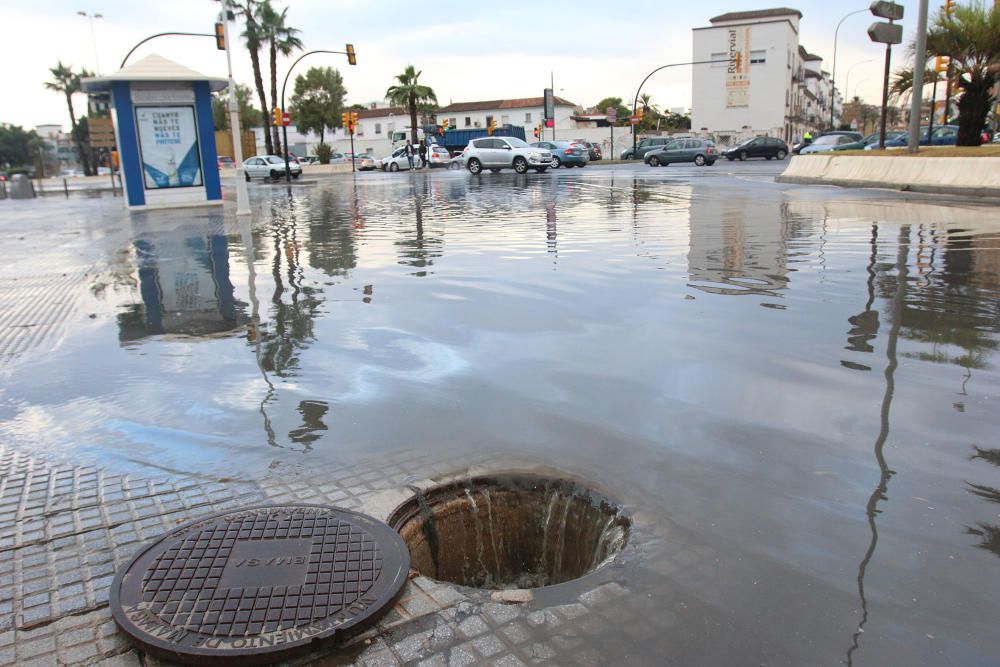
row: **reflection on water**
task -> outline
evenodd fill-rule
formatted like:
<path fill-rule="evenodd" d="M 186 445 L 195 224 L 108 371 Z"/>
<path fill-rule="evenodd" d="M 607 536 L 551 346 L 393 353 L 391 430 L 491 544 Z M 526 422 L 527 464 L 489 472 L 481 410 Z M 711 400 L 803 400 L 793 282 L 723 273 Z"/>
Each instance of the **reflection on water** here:
<path fill-rule="evenodd" d="M 673 619 L 656 636 L 635 644 L 640 664 L 928 664 L 988 664 L 1000 651 L 993 627 L 1000 612 L 995 553 L 1000 555 L 1000 450 L 996 449 L 1000 304 L 1000 225 L 992 209 L 884 199 L 884 193 L 836 196 L 712 175 L 691 179 L 668 169 L 637 174 L 576 170 L 545 175 L 379 174 L 332 180 L 313 188 L 255 190 L 255 216 L 241 224 L 197 218 L 169 226 L 149 218 L 106 254 L 134 280 L 105 280 L 116 317 L 109 328 L 98 317 L 53 359 L 38 357 L 13 374 L 3 434 L 9 441 L 127 452 L 129 462 L 146 458 L 167 469 L 225 476 L 237 460 L 248 476 L 324 477 L 346 463 L 406 450 L 461 468 L 490 457 L 557 466 L 601 485 L 649 522 L 637 560 L 612 574 L 655 606 L 634 618 Z M 108 380 L 97 388 L 90 381 L 96 365 Z"/>

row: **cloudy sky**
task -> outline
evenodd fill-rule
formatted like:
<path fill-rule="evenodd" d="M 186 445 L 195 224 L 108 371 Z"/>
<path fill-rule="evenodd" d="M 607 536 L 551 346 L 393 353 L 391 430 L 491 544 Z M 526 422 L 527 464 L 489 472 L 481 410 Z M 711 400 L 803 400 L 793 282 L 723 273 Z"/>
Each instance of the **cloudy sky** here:
<path fill-rule="evenodd" d="M 400 0 L 274 0 L 278 6 L 289 6 L 289 24 L 299 28 L 306 49 L 342 49 L 345 42 L 355 43 L 359 65 L 350 68 L 342 56 L 313 55 L 299 65 L 333 65 L 343 73 L 350 102 L 367 103 L 381 99 L 394 76 L 410 63 L 424 72 L 420 81 L 433 87 L 442 103 L 540 95 L 553 72 L 557 94 L 588 107 L 607 95 L 630 98 L 641 79 L 657 65 L 691 60 L 691 28 L 708 25 L 708 19 L 724 12 L 764 8 L 781 5 L 741 0 L 707 0 L 695 3 L 660 0 L 635 0 L 619 3 L 590 0 L 561 0 L 490 2 L 404 2 Z M 0 0 L 0 38 L 5 56 L 0 75 L 5 94 L 0 95 L 0 122 L 32 126 L 45 123 L 69 124 L 63 97 L 43 88 L 50 67 L 58 61 L 106 73 L 114 71 L 133 44 L 153 33 L 166 31 L 211 32 L 220 5 L 210 0 L 137 1 L 133 0 Z M 884 48 L 871 43 L 864 31 L 873 18 L 865 12 L 848 18 L 841 27 L 838 50 L 838 82 L 843 90 L 848 68 L 853 66 L 847 91 L 877 104 L 880 98 Z M 834 27 L 849 10 L 866 8 L 867 0 L 848 3 L 811 0 L 790 4 L 802 12 L 800 42 L 810 51 L 824 57 L 824 68 L 832 66 Z M 142 46 L 132 58 L 156 53 L 207 74 L 225 76 L 225 56 L 209 38 L 163 37 Z M 689 67 L 658 72 L 646 87 L 656 103 L 666 108 L 690 106 L 692 81 Z M 234 51 L 234 69 L 237 82 L 253 84 L 247 51 Z M 911 40 L 917 12 L 917 1 L 906 0 L 905 39 Z M 104 16 L 94 22 L 96 53 L 88 19 L 77 14 L 78 9 Z M 279 60 L 279 84 L 291 60 Z M 78 114 L 86 110 L 83 96 L 77 102 Z M 905 51 L 899 48 L 896 63 L 901 64 Z"/>

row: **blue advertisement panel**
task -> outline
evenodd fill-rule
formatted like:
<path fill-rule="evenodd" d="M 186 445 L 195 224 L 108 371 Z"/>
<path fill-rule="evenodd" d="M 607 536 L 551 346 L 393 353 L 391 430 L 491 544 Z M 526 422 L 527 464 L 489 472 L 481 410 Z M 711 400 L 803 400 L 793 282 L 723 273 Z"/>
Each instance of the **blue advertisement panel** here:
<path fill-rule="evenodd" d="M 203 183 L 194 106 L 138 106 L 135 111 L 145 186 L 146 190 L 183 187 L 201 187 Z"/>

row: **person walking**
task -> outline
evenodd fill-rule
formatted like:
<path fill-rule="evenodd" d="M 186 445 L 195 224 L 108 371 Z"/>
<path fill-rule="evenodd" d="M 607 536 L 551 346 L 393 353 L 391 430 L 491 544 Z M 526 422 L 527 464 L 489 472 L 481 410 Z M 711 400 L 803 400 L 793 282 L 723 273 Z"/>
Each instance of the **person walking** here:
<path fill-rule="evenodd" d="M 427 147 L 426 142 L 422 141 L 419 147 L 419 155 L 421 163 L 421 168 L 427 167 Z"/>
<path fill-rule="evenodd" d="M 414 167 L 414 149 L 412 144 L 408 139 L 405 150 L 405 153 L 409 164 L 409 168 L 411 171 Z"/>

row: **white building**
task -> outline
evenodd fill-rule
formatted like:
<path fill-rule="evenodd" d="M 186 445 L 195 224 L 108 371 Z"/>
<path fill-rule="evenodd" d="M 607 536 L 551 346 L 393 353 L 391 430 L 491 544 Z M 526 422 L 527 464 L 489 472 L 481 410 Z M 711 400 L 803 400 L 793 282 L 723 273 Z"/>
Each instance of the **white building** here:
<path fill-rule="evenodd" d="M 486 128 L 494 118 L 498 125 L 524 126 L 526 135 L 530 137 L 534 127 L 542 122 L 544 114 L 544 101 L 542 97 L 515 99 L 452 103 L 440 109 L 437 114 L 437 120 L 439 124 L 446 118 L 449 122 L 449 127 L 460 130 Z M 554 100 L 555 120 L 555 129 L 558 137 L 559 130 L 569 130 L 578 128 L 578 122 L 573 118 L 575 106 L 572 102 L 556 96 Z"/>
<path fill-rule="evenodd" d="M 710 26 L 693 29 L 693 61 L 711 63 L 694 66 L 692 100 L 692 131 L 710 134 L 723 145 L 749 136 L 764 135 L 780 137 L 790 142 L 797 140 L 807 131 L 815 132 L 829 125 L 829 106 L 835 98 L 829 75 L 823 71 L 821 57 L 809 54 L 799 43 L 799 24 L 802 13 L 788 7 L 728 13 L 712 18 Z"/>

